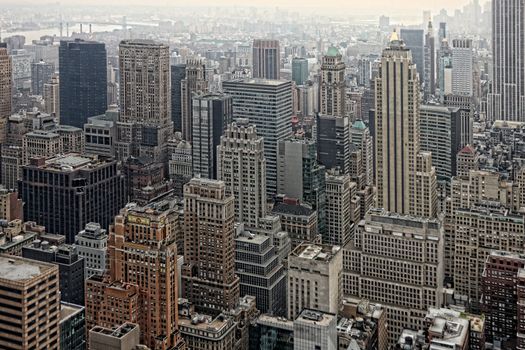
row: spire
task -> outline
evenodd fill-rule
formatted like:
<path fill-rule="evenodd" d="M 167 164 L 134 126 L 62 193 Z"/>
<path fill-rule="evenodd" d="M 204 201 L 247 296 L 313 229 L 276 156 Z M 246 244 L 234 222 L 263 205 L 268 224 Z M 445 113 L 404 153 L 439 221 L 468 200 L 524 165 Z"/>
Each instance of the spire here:
<path fill-rule="evenodd" d="M 399 41 L 399 37 L 397 33 L 395 27 L 391 35 L 390 39 L 390 43 L 394 42 Z"/>

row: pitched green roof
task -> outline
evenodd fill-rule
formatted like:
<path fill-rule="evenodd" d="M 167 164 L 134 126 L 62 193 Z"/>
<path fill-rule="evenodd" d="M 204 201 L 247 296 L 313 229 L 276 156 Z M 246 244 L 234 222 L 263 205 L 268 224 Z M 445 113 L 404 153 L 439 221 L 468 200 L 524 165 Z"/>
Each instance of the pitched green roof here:
<path fill-rule="evenodd" d="M 334 57 L 340 55 L 340 53 L 339 51 L 336 47 L 332 46 L 330 47 L 329 47 L 327 52 L 326 55 L 327 56 Z"/>

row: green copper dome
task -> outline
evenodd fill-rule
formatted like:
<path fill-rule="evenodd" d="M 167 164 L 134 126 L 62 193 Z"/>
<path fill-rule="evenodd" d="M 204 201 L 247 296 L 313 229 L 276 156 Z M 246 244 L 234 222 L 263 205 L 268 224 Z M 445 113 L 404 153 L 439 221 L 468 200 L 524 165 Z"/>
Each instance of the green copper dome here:
<path fill-rule="evenodd" d="M 359 120 L 361 119 L 357 120 L 353 123 L 352 128 L 357 129 L 366 129 L 366 127 L 365 123 L 361 120 Z"/>
<path fill-rule="evenodd" d="M 328 49 L 326 56 L 335 57 L 339 55 L 340 55 L 340 53 L 338 49 L 332 46 Z"/>

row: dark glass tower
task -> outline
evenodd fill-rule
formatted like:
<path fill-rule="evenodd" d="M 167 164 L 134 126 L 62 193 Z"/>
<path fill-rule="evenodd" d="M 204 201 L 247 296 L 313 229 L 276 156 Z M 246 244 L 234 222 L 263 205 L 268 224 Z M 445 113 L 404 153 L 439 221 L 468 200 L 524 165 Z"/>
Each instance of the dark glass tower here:
<path fill-rule="evenodd" d="M 186 76 L 186 65 L 184 64 L 171 65 L 171 106 L 172 104 L 171 116 L 173 123 L 175 131 L 182 131 L 182 115 L 181 92 L 181 82 Z"/>
<path fill-rule="evenodd" d="M 89 117 L 104 114 L 107 108 L 107 62 L 105 44 L 93 41 L 84 41 L 76 38 L 74 41 L 61 41 L 59 51 L 60 87 L 60 104 L 61 118 L 60 123 L 77 127 L 82 128 Z"/>

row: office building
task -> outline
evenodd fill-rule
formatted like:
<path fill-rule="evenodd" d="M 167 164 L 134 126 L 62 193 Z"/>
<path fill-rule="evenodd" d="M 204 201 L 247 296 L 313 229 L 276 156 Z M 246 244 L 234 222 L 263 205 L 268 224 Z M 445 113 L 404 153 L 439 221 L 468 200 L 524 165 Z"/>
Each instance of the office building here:
<path fill-rule="evenodd" d="M 308 243 L 302 243 L 293 250 L 290 254 L 287 261 L 288 275 L 287 301 L 289 319 L 296 319 L 304 309 L 312 309 L 324 312 L 337 314 L 342 300 L 341 288 L 343 260 L 341 247 L 328 245 L 319 245 Z"/>
<path fill-rule="evenodd" d="M 437 210 L 437 186 L 435 170 L 432 166 L 431 154 L 427 152 L 421 152 L 420 145 L 419 118 L 420 111 L 419 104 L 419 80 L 415 65 L 413 64 L 411 51 L 398 36 L 396 32 L 393 32 L 389 46 L 383 50 L 379 75 L 375 82 L 376 106 L 374 119 L 376 163 L 377 206 L 391 212 L 427 217 L 435 217 Z"/>
<path fill-rule="evenodd" d="M 291 198 L 295 198 L 302 202 L 309 204 L 317 212 L 318 226 L 317 224 L 318 233 L 322 235 L 324 241 L 326 238 L 326 217 L 325 208 L 326 204 L 325 185 L 325 167 L 317 163 L 317 153 L 315 141 L 302 138 L 293 138 L 279 141 L 277 162 L 278 166 L 277 179 L 277 192 Z"/>
<path fill-rule="evenodd" d="M 183 186 L 190 181 L 193 176 L 192 155 L 192 146 L 188 141 L 182 140 L 175 141 L 175 147 L 170 152 L 172 157 L 168 160 L 169 176 L 174 182 L 174 191 L 177 196 L 182 197 L 183 195 Z"/>
<path fill-rule="evenodd" d="M 486 341 L 493 344 L 499 343 L 506 349 L 519 349 L 517 346 L 518 338 L 522 346 L 525 338 L 521 333 L 521 329 L 525 326 L 524 314 L 524 310 L 520 300 L 523 294 L 523 287 L 525 280 L 525 257 L 519 253 L 511 253 L 503 251 L 493 251 L 487 258 L 481 280 L 481 299 L 480 304 L 481 310 L 485 317 L 485 331 Z"/>
<path fill-rule="evenodd" d="M 257 135 L 256 127 L 246 119 L 238 119 L 227 127 L 217 150 L 218 155 L 217 178 L 225 183 L 227 195 L 233 195 L 235 199 L 235 222 L 243 222 L 249 227 L 259 227 L 259 219 L 266 216 L 266 161 L 264 155 L 264 144 L 263 138 Z"/>
<path fill-rule="evenodd" d="M 252 63 L 253 61 L 252 78 L 271 79 L 280 79 L 280 46 L 278 40 L 262 39 L 255 39 L 252 46 L 253 54 Z"/>
<path fill-rule="evenodd" d="M 284 316 L 286 315 L 286 274 L 285 269 L 278 255 L 277 248 L 272 244 L 273 238 L 262 234 L 255 234 L 244 230 L 242 223 L 237 229 L 237 236 L 235 239 L 235 271 L 240 280 L 240 295 L 250 295 L 255 297 L 257 309 L 262 313 Z"/>
<path fill-rule="evenodd" d="M 23 160 L 23 164 L 28 164 L 30 159 L 39 157 L 48 158 L 58 155 L 63 154 L 64 152 L 62 139 L 59 134 L 53 131 L 39 130 L 34 130 L 36 131 L 29 132 L 24 135 L 22 140 Z"/>
<path fill-rule="evenodd" d="M 35 261 L 14 256 L 0 255 L 0 298 L 1 304 L 0 309 L 1 313 L 0 330 L 0 347 L 4 349 L 22 349 L 43 348 L 53 350 L 59 350 L 60 295 L 58 282 L 59 278 L 58 267 L 52 264 Z"/>
<path fill-rule="evenodd" d="M 39 61 L 31 64 L 31 91 L 33 95 L 44 95 L 44 84 L 50 82 L 53 75 L 55 71 L 55 68 L 53 64 L 44 62 L 45 61 Z"/>
<path fill-rule="evenodd" d="M 427 32 L 425 35 L 425 64 L 424 77 L 425 86 L 424 88 L 426 98 L 435 94 L 435 89 L 436 81 L 435 83 L 436 61 L 436 51 L 434 33 L 434 29 L 430 20 L 427 27 Z"/>
<path fill-rule="evenodd" d="M 178 273 L 176 240 L 179 235 L 179 208 L 167 196 L 145 206 L 130 205 L 123 209 L 110 227 L 108 242 L 108 273 L 103 278 L 95 275 L 86 281 L 88 301 L 86 305 L 89 329 L 95 325 L 110 328 L 124 322 L 133 322 L 140 325 L 140 341 L 151 348 L 177 348 L 181 343 L 178 327 Z M 120 305 L 127 310 L 121 313 L 112 305 L 113 295 L 118 288 L 127 292 L 119 292 Z M 102 301 L 97 305 L 97 297 L 103 297 Z"/>
<path fill-rule="evenodd" d="M 22 248 L 22 256 L 25 258 L 56 264 L 59 268 L 59 280 L 61 300 L 65 302 L 80 305 L 84 305 L 84 260 L 79 256 L 75 246 L 63 244 L 56 246 L 45 240 L 34 240 L 32 246 L 26 246 Z"/>
<path fill-rule="evenodd" d="M 325 193 L 326 197 L 326 205 L 325 209 L 326 215 L 326 233 L 323 242 L 332 245 L 344 246 L 349 242 L 352 237 L 354 226 L 352 219 L 352 184 L 349 175 L 341 175 L 336 172 L 327 172 L 325 181 L 326 187 Z"/>
<path fill-rule="evenodd" d="M 0 219 L 9 222 L 18 219 L 22 220 L 23 214 L 23 203 L 18 197 L 18 192 L 7 189 L 4 187 L 0 186 Z"/>
<path fill-rule="evenodd" d="M 522 49 L 525 45 L 525 30 L 523 14 L 525 10 L 525 2 L 520 0 L 491 1 L 492 31 L 492 41 L 491 45 L 493 58 L 492 89 L 488 97 L 487 106 L 488 120 L 504 120 L 525 121 L 525 60 L 523 60 Z"/>
<path fill-rule="evenodd" d="M 206 94 L 195 94 L 192 99 L 192 119 L 193 123 L 192 128 L 192 161 L 193 175 L 211 179 L 217 179 L 217 146 L 219 146 L 221 138 L 232 118 L 232 100 L 230 96 L 221 94 L 208 93 Z"/>
<path fill-rule="evenodd" d="M 44 83 L 43 88 L 44 108 L 43 112 L 54 116 L 60 121 L 60 92 L 59 75 L 53 75 L 48 83 Z"/>
<path fill-rule="evenodd" d="M 302 58 L 296 57 L 292 59 L 292 79 L 295 83 L 297 85 L 304 85 L 308 79 L 309 78 L 308 61 L 306 58 Z"/>
<path fill-rule="evenodd" d="M 294 350 L 294 323 L 292 321 L 280 316 L 276 316 L 265 314 L 261 314 L 250 327 L 249 333 L 250 349 L 273 350 Z"/>
<path fill-rule="evenodd" d="M 200 349 L 221 350 L 236 349 L 236 322 L 231 318 L 223 314 L 214 317 L 207 315 L 195 314 L 188 318 L 180 317 L 179 322 L 181 333 L 189 349 Z"/>
<path fill-rule="evenodd" d="M 358 85 L 366 87 L 370 87 L 371 73 L 371 62 L 369 58 L 370 57 L 363 56 L 358 59 L 357 66 L 357 81 Z"/>
<path fill-rule="evenodd" d="M 343 294 L 365 299 L 375 303 L 380 303 L 386 307 L 389 333 L 389 343 L 393 344 L 397 340 L 403 329 L 420 329 L 425 315 L 429 307 L 438 307 L 442 304 L 444 269 L 443 247 L 444 243 L 443 225 L 439 219 L 416 218 L 387 212 L 380 209 L 372 209 L 357 227 L 355 239 L 343 249 Z"/>
<path fill-rule="evenodd" d="M 340 173 L 350 174 L 350 119 L 346 116 L 337 116 L 317 114 L 317 143 L 318 161 L 327 169 L 338 169 Z"/>
<path fill-rule="evenodd" d="M 182 138 L 191 143 L 193 134 L 192 129 L 193 124 L 192 115 L 193 110 L 192 99 L 192 95 L 199 93 L 206 93 L 208 90 L 208 80 L 206 67 L 200 59 L 189 59 L 186 64 L 185 69 L 185 76 L 181 81 L 181 118 Z"/>
<path fill-rule="evenodd" d="M 106 269 L 107 241 L 108 236 L 106 230 L 101 228 L 100 224 L 91 222 L 86 224 L 85 228 L 76 235 L 75 240 L 75 246 L 79 256 L 84 259 L 85 280 L 93 275 L 103 275 Z"/>
<path fill-rule="evenodd" d="M 155 162 L 162 162 L 167 160 L 167 142 L 173 132 L 173 127 L 171 119 L 171 108 L 169 46 L 149 40 L 124 40 L 119 45 L 120 93 L 120 111 L 118 127 L 120 154 L 120 159 L 125 159 L 131 156 L 149 159 Z M 97 114 L 104 114 L 105 110 Z"/>
<path fill-rule="evenodd" d="M 46 227 L 47 232 L 65 235 L 67 243 L 73 243 L 75 235 L 84 228 L 88 222 L 98 222 L 103 227 L 108 227 L 117 213 L 125 205 L 124 178 L 117 169 L 117 162 L 113 160 L 96 159 L 95 157 L 81 156 L 74 153 L 46 160 L 42 159 L 36 159 L 30 164 L 23 167 L 22 172 L 22 178 L 19 184 L 19 191 L 21 199 L 26 203 L 24 207 L 24 219 L 37 222 Z"/>
<path fill-rule="evenodd" d="M 440 42 L 440 47 L 437 56 L 438 56 L 437 69 L 437 80 L 439 88 L 440 100 L 443 104 L 445 95 L 452 95 L 452 50 L 446 38 Z"/>
<path fill-rule="evenodd" d="M 400 33 L 400 39 L 406 44 L 406 49 L 410 50 L 412 58 L 412 62 L 415 66 L 416 69 L 419 76 L 419 81 L 424 82 L 425 53 L 425 34 L 423 29 L 413 29 L 401 28 Z M 418 90 L 421 87 L 417 86 Z"/>
<path fill-rule="evenodd" d="M 228 81 L 223 83 L 223 88 L 226 93 L 232 96 L 233 100 L 233 118 L 247 118 L 251 124 L 256 125 L 258 136 L 263 137 L 264 145 L 264 153 L 266 160 L 266 165 L 267 197 L 271 198 L 277 192 L 277 152 L 278 142 L 289 137 L 292 131 L 291 126 L 291 122 L 293 106 L 292 101 L 292 85 L 290 81 L 278 80 L 249 79 L 245 80 L 240 80 Z"/>
<path fill-rule="evenodd" d="M 63 153 L 76 153 L 83 154 L 84 152 L 85 141 L 83 129 L 67 125 L 56 125 L 53 131 L 57 133 L 60 137 L 62 141 Z"/>
<path fill-rule="evenodd" d="M 184 249 L 185 257 L 182 271 L 183 293 L 195 306 L 197 310 L 203 310 L 206 314 L 217 315 L 222 311 L 233 309 L 238 305 L 239 297 L 239 278 L 235 273 L 235 233 L 234 228 L 235 208 L 233 195 L 226 195 L 226 187 L 223 181 L 194 178 L 184 186 Z"/>
<path fill-rule="evenodd" d="M 304 308 L 294 321 L 294 349 L 297 350 L 308 349 L 331 350 L 338 349 L 337 324 L 337 314 L 318 311 L 307 308 Z"/>
<path fill-rule="evenodd" d="M 450 181 L 451 177 L 455 175 L 457 171 L 456 160 L 459 151 L 472 142 L 472 122 L 469 111 L 457 108 L 434 105 L 422 105 L 420 111 L 420 136 L 421 150 L 432 154 L 432 165 L 435 166 L 437 179 L 443 181 Z"/>
<path fill-rule="evenodd" d="M 346 66 L 342 60 L 342 56 L 338 50 L 334 47 L 330 47 L 325 55 L 323 56 L 321 65 L 320 88 L 320 103 L 319 110 L 321 114 L 337 117 L 343 117 L 346 115 L 345 110 L 345 77 L 344 75 Z"/>
<path fill-rule="evenodd" d="M 59 67 L 60 74 L 59 87 L 60 108 L 61 124 L 65 124 L 82 128 L 89 117 L 103 114 L 107 108 L 107 62 L 105 44 L 100 42 L 86 41 L 79 39 L 72 41 L 61 41 L 59 51 Z"/>
<path fill-rule="evenodd" d="M 283 200 L 275 204 L 272 209 L 272 214 L 278 215 L 281 221 L 282 230 L 288 233 L 291 242 L 292 250 L 302 242 L 321 243 L 321 236 L 318 231 L 318 226 L 317 212 L 308 205 L 302 204 L 296 199 L 284 198 Z"/>
<path fill-rule="evenodd" d="M 369 128 L 363 121 L 358 119 L 359 120 L 355 120 L 350 129 L 350 143 L 354 145 L 361 154 L 361 162 L 365 176 L 363 180 L 364 180 L 364 185 L 369 186 L 373 186 L 374 182 L 374 161 L 373 140 Z"/>
<path fill-rule="evenodd" d="M 456 160 L 456 176 L 461 177 L 468 177 L 471 170 L 479 170 L 479 164 L 478 159 L 479 157 L 477 153 L 472 147 L 471 145 L 467 145 L 457 153 Z"/>
<path fill-rule="evenodd" d="M 59 324 L 60 330 L 60 349 L 77 350 L 86 349 L 85 310 L 84 306 L 61 302 L 60 305 L 60 320 Z"/>
<path fill-rule="evenodd" d="M 138 324 L 130 323 L 127 322 L 120 325 L 115 329 L 96 326 L 89 330 L 89 350 L 135 350 L 140 344 L 140 328 Z"/>
<path fill-rule="evenodd" d="M 116 124 L 118 120 L 119 113 L 117 108 L 112 108 L 107 110 L 105 114 L 88 118 L 87 122 L 84 126 L 85 152 L 92 155 L 97 155 L 105 157 L 111 157 L 115 156 L 115 144 L 117 141 L 117 129 Z"/>
<path fill-rule="evenodd" d="M 13 85 L 15 89 L 20 90 L 26 90 L 30 89 L 31 69 L 31 64 L 33 60 L 31 53 L 24 49 L 18 49 L 14 50 L 11 50 L 11 58 L 13 77 Z"/>
<path fill-rule="evenodd" d="M 186 65 L 184 64 L 171 65 L 171 117 L 173 125 L 175 131 L 182 131 L 182 102 L 181 85 L 182 81 L 186 76 Z"/>
<path fill-rule="evenodd" d="M 12 64 L 7 49 L 7 45 L 4 43 L 0 43 L 0 144 L 4 144 L 6 137 L 6 132 L 7 120 L 11 113 L 12 84 Z"/>
<path fill-rule="evenodd" d="M 452 39 L 452 94 L 460 96 L 473 96 L 474 90 L 473 83 L 474 85 L 473 76 L 473 52 L 472 39 Z"/>

